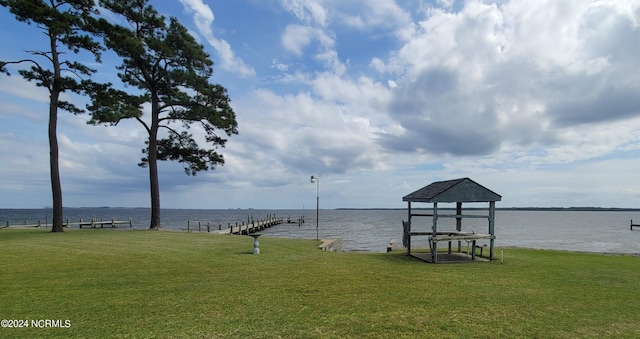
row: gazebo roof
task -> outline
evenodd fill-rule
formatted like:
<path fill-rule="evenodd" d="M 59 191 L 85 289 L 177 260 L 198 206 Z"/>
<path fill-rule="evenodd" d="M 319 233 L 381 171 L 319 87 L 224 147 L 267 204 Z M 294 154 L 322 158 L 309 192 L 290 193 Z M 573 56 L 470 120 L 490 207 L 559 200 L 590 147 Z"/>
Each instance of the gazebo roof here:
<path fill-rule="evenodd" d="M 422 188 L 403 197 L 403 201 L 412 202 L 424 202 L 428 203 L 443 202 L 447 203 L 458 202 L 482 202 L 501 201 L 501 196 L 468 178 L 462 178 L 451 180 L 434 182 L 429 185 Z"/>

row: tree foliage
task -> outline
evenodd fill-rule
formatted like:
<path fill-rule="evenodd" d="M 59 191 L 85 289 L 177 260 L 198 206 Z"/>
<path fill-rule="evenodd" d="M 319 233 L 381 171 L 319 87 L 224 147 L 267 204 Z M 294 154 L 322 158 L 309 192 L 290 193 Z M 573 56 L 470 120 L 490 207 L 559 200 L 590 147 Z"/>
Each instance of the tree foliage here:
<path fill-rule="evenodd" d="M 149 134 L 140 165 L 149 167 L 152 215 L 150 228 L 160 227 L 160 212 L 157 161 L 173 160 L 182 163 L 187 174 L 194 175 L 201 171 L 206 171 L 224 163 L 224 158 L 216 149 L 226 146 L 226 137 L 237 133 L 237 123 L 225 87 L 209 81 L 213 73 L 213 63 L 204 49 L 175 18 L 165 19 L 145 0 L 125 0 L 121 1 L 101 0 L 101 5 L 116 15 L 123 25 L 100 19 L 99 25 L 106 46 L 117 54 L 122 60 L 118 76 L 128 91 L 110 88 L 106 85 L 96 85 L 92 91 L 92 103 L 87 107 L 91 113 L 91 124 L 117 125 L 122 119 L 136 119 Z M 204 141 L 210 148 L 201 146 L 190 130 L 194 125 L 204 132 Z M 143 116 L 145 104 L 150 106 L 150 117 Z"/>
<path fill-rule="evenodd" d="M 82 93 L 93 85 L 89 78 L 96 70 L 68 57 L 70 53 L 77 54 L 84 50 L 94 54 L 96 61 L 100 61 L 100 54 L 103 48 L 99 42 L 94 40 L 92 34 L 94 21 L 91 16 L 96 13 L 93 0 L 0 0 L 0 6 L 8 8 L 18 21 L 34 26 L 45 34 L 47 41 L 40 49 L 25 51 L 29 58 L 18 60 L 0 61 L 0 72 L 10 76 L 9 64 L 25 64 L 31 66 L 17 71 L 25 79 L 49 91 L 49 122 L 50 168 L 53 203 L 53 232 L 63 231 L 62 220 L 62 193 L 59 169 L 57 131 L 57 114 L 59 109 L 78 114 L 85 111 L 70 102 L 60 99 L 60 94 L 65 92 Z"/>

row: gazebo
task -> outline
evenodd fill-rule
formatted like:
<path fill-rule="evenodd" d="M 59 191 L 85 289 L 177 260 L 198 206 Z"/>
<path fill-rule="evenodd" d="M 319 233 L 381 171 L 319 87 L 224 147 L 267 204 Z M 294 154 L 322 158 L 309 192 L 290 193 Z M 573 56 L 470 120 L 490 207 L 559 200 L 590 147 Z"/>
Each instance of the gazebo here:
<path fill-rule="evenodd" d="M 476 241 L 482 239 L 488 239 L 490 243 L 489 259 L 493 260 L 494 254 L 495 224 L 495 202 L 501 200 L 501 196 L 468 178 L 462 178 L 451 180 L 434 182 L 422 188 L 403 197 L 403 201 L 408 202 L 408 221 L 403 221 L 403 244 L 407 249 L 407 254 L 421 258 L 416 254 L 412 254 L 411 239 L 416 236 L 428 236 L 431 262 L 438 263 L 437 242 L 448 242 L 448 254 L 451 254 L 451 242 L 458 241 L 458 252 L 461 252 L 461 241 L 467 241 L 471 243 L 471 260 L 475 260 Z M 463 231 L 462 224 L 463 218 L 484 218 L 488 220 L 488 234 L 483 234 Z M 489 202 L 488 215 L 476 214 L 462 214 L 462 203 L 477 203 L 479 202 Z M 412 230 L 412 222 L 415 217 L 432 217 L 431 231 L 424 231 Z M 456 230 L 438 230 L 438 222 L 439 218 L 456 218 Z M 433 203 L 432 213 L 417 213 L 412 211 L 412 202 Z M 439 213 L 438 203 L 456 203 L 456 214 Z"/>

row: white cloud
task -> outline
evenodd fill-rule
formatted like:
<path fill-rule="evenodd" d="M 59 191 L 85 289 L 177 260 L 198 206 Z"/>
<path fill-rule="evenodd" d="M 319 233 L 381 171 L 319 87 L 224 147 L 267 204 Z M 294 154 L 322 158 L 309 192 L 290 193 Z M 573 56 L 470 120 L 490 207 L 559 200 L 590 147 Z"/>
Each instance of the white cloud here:
<path fill-rule="evenodd" d="M 345 15 L 345 24 L 358 29 L 368 31 L 388 31 L 398 38 L 402 41 L 409 39 L 415 32 L 415 25 L 408 10 L 402 7 L 394 0 L 386 0 L 372 1 L 362 0 L 358 2 L 358 6 L 354 7 L 352 2 L 341 2 L 338 6 L 343 5 L 349 9 L 354 8 L 353 13 L 349 12 Z"/>
<path fill-rule="evenodd" d="M 295 15 L 299 20 L 308 24 L 317 25 L 323 27 L 328 24 L 328 15 L 326 10 L 321 3 L 321 1 L 309 0 L 283 0 L 281 1 L 283 8 Z"/>
<path fill-rule="evenodd" d="M 31 101 L 43 103 L 49 103 L 49 95 L 46 89 L 41 87 L 36 87 L 34 83 L 25 81 L 19 74 L 14 74 L 11 76 L 7 77 L 3 75 L 3 80 L 0 84 L 0 91 L 8 94 L 12 96 L 19 97 Z"/>
<path fill-rule="evenodd" d="M 278 62 L 278 61 L 279 60 L 275 59 L 273 60 L 272 61 L 272 67 L 275 68 L 280 71 L 284 72 L 288 70 L 289 68 L 290 67 L 286 64 Z"/>
<path fill-rule="evenodd" d="M 199 32 L 217 52 L 221 60 L 222 67 L 231 72 L 235 72 L 244 77 L 251 77 L 255 75 L 255 70 L 249 66 L 246 65 L 242 59 L 236 56 L 229 43 L 223 39 L 216 38 L 213 32 L 212 27 L 214 20 L 214 14 L 210 7 L 202 2 L 202 0 L 180 0 L 186 11 L 193 14 L 194 21 Z"/>
<path fill-rule="evenodd" d="M 316 37 L 317 31 L 311 27 L 307 26 L 297 25 L 288 25 L 282 34 L 282 43 L 284 48 L 288 51 L 298 56 L 303 55 L 303 49 L 307 47 L 314 38 Z"/>
<path fill-rule="evenodd" d="M 399 76 L 391 109 L 397 120 L 406 130 L 403 136 L 389 137 L 387 146 L 395 149 L 420 150 L 437 154 L 480 155 L 490 154 L 514 145 L 531 146 L 568 142 L 558 128 L 600 121 L 616 120 L 639 114 L 640 102 L 630 94 L 640 78 L 632 73 L 621 74 L 618 67 L 626 68 L 625 63 L 616 63 L 615 67 L 607 60 L 626 55 L 615 43 L 598 50 L 590 50 L 594 40 L 620 33 L 637 37 L 638 33 L 626 16 L 617 15 L 614 7 L 591 6 L 586 2 L 537 2 L 532 6 L 529 2 L 513 1 L 500 5 L 469 1 L 460 12 L 451 12 L 445 9 L 431 9 L 420 25 L 423 30 L 394 54 L 385 65 L 378 61 L 374 64 L 377 68 L 389 70 Z M 593 27 L 586 15 L 594 15 L 594 11 L 616 22 L 605 25 L 622 29 L 604 29 L 601 24 Z"/>
<path fill-rule="evenodd" d="M 346 66 L 343 64 L 334 48 L 335 42 L 334 38 L 330 36 L 328 32 L 326 32 L 319 28 L 314 28 L 309 26 L 295 25 L 288 25 L 282 34 L 281 40 L 284 48 L 297 56 L 302 57 L 304 53 L 304 49 L 314 41 L 317 41 L 318 47 L 314 58 L 319 61 L 330 71 L 339 74 L 343 74 L 346 70 Z"/>
<path fill-rule="evenodd" d="M 385 73 L 386 71 L 386 66 L 383 60 L 377 57 L 373 57 L 375 58 L 372 58 L 370 63 L 370 67 L 377 71 L 379 73 Z"/>

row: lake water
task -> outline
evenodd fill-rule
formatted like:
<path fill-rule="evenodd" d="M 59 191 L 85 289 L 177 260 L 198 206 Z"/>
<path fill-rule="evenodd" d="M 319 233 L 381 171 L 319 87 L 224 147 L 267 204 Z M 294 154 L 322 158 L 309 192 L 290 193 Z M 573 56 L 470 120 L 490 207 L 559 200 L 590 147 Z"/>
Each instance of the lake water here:
<path fill-rule="evenodd" d="M 497 210 L 496 215 L 496 247 L 519 247 L 594 252 L 640 254 L 640 227 L 630 231 L 629 224 L 632 218 L 640 224 L 640 211 L 525 211 Z M 385 252 L 389 241 L 393 239 L 400 245 L 402 240 L 402 220 L 407 220 L 407 212 L 403 210 L 320 210 L 318 233 L 320 238 L 343 238 L 345 251 Z M 296 219 L 304 214 L 306 222 L 300 226 L 296 224 L 282 224 L 261 232 L 265 236 L 316 239 L 316 210 L 238 210 L 163 209 L 161 217 L 163 228 L 186 230 L 189 220 L 191 230 L 197 229 L 198 220 L 204 226 L 207 222 L 216 230 L 220 224 L 223 228 L 229 223 L 241 223 L 251 216 L 258 220 L 270 214 L 280 217 Z M 149 224 L 150 208 L 65 208 L 64 218 L 74 221 L 96 218 L 123 220 L 131 218 L 134 229 L 147 229 Z M 51 209 L 0 209 L 0 225 L 25 223 L 51 222 Z M 487 219 L 463 219 L 463 230 L 479 233 L 488 233 Z M 431 218 L 414 218 L 412 229 L 427 230 L 431 224 Z M 455 229 L 455 218 L 443 218 L 438 221 L 438 230 Z M 413 242 L 416 246 L 427 247 L 426 236 L 422 242 L 414 237 Z M 488 212 L 469 210 L 465 214 L 485 214 Z M 454 211 L 442 211 L 449 214 Z"/>

